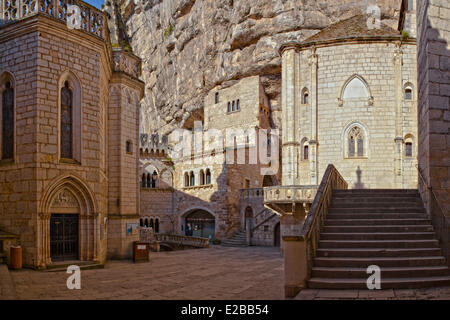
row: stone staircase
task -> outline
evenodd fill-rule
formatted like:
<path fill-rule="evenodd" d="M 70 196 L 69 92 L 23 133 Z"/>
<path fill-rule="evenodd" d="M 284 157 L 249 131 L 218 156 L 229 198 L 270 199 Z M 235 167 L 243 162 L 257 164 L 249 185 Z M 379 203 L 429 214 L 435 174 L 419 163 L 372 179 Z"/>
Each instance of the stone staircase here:
<path fill-rule="evenodd" d="M 427 216 L 421 199 L 417 190 L 378 190 L 334 190 L 332 201 L 320 235 L 320 239 L 308 286 L 312 288 L 343 289 L 367 289 L 367 268 L 372 265 L 378 265 L 381 269 L 381 289 L 402 288 L 413 288 L 446 285 L 450 285 L 450 272 L 440 248 L 431 221 Z"/>
<path fill-rule="evenodd" d="M 247 244 L 246 235 L 245 231 L 239 231 L 230 238 L 222 241 L 222 245 L 224 246 L 233 247 L 241 247 L 248 246 Z"/>

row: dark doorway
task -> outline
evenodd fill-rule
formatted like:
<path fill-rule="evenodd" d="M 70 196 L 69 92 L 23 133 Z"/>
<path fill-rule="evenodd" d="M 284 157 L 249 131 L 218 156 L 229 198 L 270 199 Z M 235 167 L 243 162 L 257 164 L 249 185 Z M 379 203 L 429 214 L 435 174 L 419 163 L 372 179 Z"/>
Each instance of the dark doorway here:
<path fill-rule="evenodd" d="M 278 223 L 275 225 L 274 232 L 274 246 L 276 247 L 280 247 L 281 238 L 280 231 L 280 223 Z"/>
<path fill-rule="evenodd" d="M 202 210 L 195 210 L 186 217 L 185 222 L 186 227 L 185 230 L 185 235 L 190 236 L 208 238 L 212 241 L 215 235 L 215 217 L 206 211 Z"/>
<path fill-rule="evenodd" d="M 52 261 L 77 260 L 79 257 L 78 252 L 79 236 L 78 238 L 79 230 L 79 216 L 76 214 L 52 214 L 50 221 L 50 253 Z"/>

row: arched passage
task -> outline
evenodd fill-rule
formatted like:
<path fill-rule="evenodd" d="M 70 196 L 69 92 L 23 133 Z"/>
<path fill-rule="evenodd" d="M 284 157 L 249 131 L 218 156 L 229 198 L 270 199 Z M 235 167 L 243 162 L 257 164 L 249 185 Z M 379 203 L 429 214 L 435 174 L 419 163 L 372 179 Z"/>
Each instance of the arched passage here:
<path fill-rule="evenodd" d="M 190 236 L 208 238 L 213 241 L 215 234 L 215 218 L 212 214 L 205 210 L 201 209 L 194 209 L 185 216 L 185 235 Z"/>

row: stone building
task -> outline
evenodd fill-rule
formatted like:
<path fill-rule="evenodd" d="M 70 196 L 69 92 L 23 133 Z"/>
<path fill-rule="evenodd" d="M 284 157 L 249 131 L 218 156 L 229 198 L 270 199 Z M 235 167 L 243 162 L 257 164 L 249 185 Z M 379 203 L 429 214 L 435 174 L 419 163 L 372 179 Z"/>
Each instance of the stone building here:
<path fill-rule="evenodd" d="M 108 258 L 127 258 L 131 256 L 131 242 L 139 238 L 132 227 L 139 222 L 138 149 L 139 103 L 143 96 L 143 84 L 140 80 L 140 59 L 126 50 L 125 40 L 117 31 L 120 18 L 117 8 L 109 6 L 102 12 L 81 1 L 0 1 L 0 51 L 1 121 L 0 202 L 0 234 L 14 235 L 15 241 L 5 241 L 3 248 L 6 252 L 10 244 L 16 242 L 22 246 L 24 265 L 42 269 L 61 260 L 79 260 L 103 263 Z M 69 7 L 68 3 L 76 5 L 83 14 L 79 15 Z"/>
<path fill-rule="evenodd" d="M 278 219 L 273 213 L 270 222 L 266 217 L 268 209 L 263 206 L 262 187 L 277 184 L 277 175 L 263 175 L 261 169 L 266 166 L 257 159 L 253 163 L 249 156 L 257 153 L 258 130 L 272 128 L 269 100 L 260 82 L 259 77 L 255 76 L 236 81 L 229 86 L 212 90 L 205 100 L 204 121 L 193 123 L 192 127 L 180 133 L 174 132 L 168 137 L 170 148 L 154 133 L 149 141 L 147 133 L 142 135 L 141 156 L 141 212 L 142 226 L 151 226 L 156 230 L 154 223 L 158 219 L 159 232 L 174 232 L 179 234 L 222 239 L 226 239 L 245 227 L 247 220 L 256 235 L 251 244 L 273 244 L 273 233 Z M 192 147 L 175 150 L 179 138 Z M 258 235 L 260 229 L 265 229 L 265 236 Z"/>
<path fill-rule="evenodd" d="M 294 185 L 318 185 L 329 163 L 333 163 L 352 188 L 417 188 L 417 92 L 416 47 L 415 40 L 381 23 L 379 27 L 372 28 L 367 16 L 358 15 L 334 24 L 302 42 L 285 43 L 281 48 L 283 75 L 282 92 L 283 120 L 283 184 Z"/>

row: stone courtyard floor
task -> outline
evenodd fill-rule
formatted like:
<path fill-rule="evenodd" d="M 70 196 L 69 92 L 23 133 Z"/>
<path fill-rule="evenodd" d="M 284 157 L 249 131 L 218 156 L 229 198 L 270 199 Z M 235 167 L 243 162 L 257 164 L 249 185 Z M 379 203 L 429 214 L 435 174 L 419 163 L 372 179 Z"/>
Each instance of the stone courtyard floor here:
<path fill-rule="evenodd" d="M 273 300 L 284 299 L 283 290 L 283 259 L 277 248 L 257 247 L 235 248 L 215 246 L 208 249 L 189 250 L 169 252 L 151 253 L 151 262 L 134 264 L 130 261 L 108 261 L 104 269 L 81 270 L 81 290 L 68 290 L 66 284 L 69 274 L 62 272 L 45 272 L 26 269 L 18 271 L 8 271 L 4 264 L 0 270 L 0 299 L 125 299 L 129 300 L 152 299 L 188 299 L 192 300 L 215 299 L 250 299 Z M 450 287 L 441 288 L 406 290 L 382 290 L 378 291 L 358 290 L 304 290 L 293 300 L 352 299 L 450 299 Z"/>

